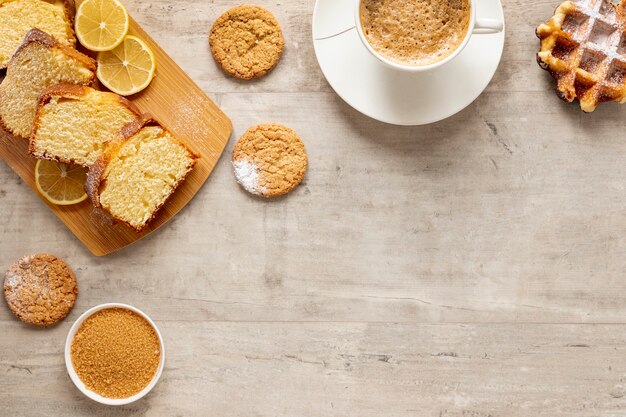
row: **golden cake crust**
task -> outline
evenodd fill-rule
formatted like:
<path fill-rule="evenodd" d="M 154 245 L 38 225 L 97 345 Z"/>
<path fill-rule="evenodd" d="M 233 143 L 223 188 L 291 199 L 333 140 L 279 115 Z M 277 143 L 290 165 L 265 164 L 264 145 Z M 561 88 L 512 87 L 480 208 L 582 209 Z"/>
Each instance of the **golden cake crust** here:
<path fill-rule="evenodd" d="M 74 0 L 62 0 L 66 24 L 66 29 L 65 27 L 67 38 L 68 46 L 74 47 L 76 43 L 74 29 L 74 23 L 76 12 L 76 6 Z M 6 61 L 4 64 L 0 63 L 0 69 L 3 69 L 7 67 L 8 63 Z M 13 0 L 4 1 L 0 0 L 0 7 L 4 3 L 8 3 Z M 36 0 L 41 1 L 45 2 L 45 0 Z"/>
<path fill-rule="evenodd" d="M 87 70 L 91 71 L 92 75 L 86 85 L 92 85 L 96 78 L 96 69 L 97 65 L 95 60 L 81 53 L 75 49 L 62 44 L 46 33 L 36 28 L 29 31 L 11 59 L 8 64 L 6 77 L 0 84 L 0 103 L 2 103 L 7 93 L 2 87 L 7 80 L 11 71 L 12 63 L 23 53 L 27 53 L 28 48 L 33 44 L 37 44 L 49 49 L 56 49 L 66 56 L 77 61 L 84 66 Z M 5 122 L 0 113 L 0 128 L 17 137 L 23 137 L 15 133 Z M 28 140 L 29 136 L 24 138 Z"/>
<path fill-rule="evenodd" d="M 33 130 L 32 134 L 29 141 L 29 153 L 34 157 L 41 158 L 41 156 L 36 154 L 35 150 L 37 139 L 37 132 L 40 125 L 40 120 L 42 109 L 54 97 L 58 97 L 77 99 L 86 96 L 94 91 L 91 87 L 80 85 L 65 83 L 62 83 L 46 88 L 41 94 L 38 101 Z M 138 107 L 128 99 L 111 92 L 105 92 L 97 91 L 98 94 L 106 97 L 112 101 L 116 101 L 140 118 L 142 114 Z M 43 159 L 53 160 L 61 163 L 74 164 L 77 161 L 56 157 L 47 157 Z"/>
<path fill-rule="evenodd" d="M 281 196 L 288 193 L 301 183 L 306 173 L 308 162 L 308 158 L 304 144 L 298 135 L 291 129 L 283 125 L 275 123 L 255 125 L 248 129 L 242 136 L 233 150 L 232 158 L 236 179 L 248 192 L 268 198 Z"/>
<path fill-rule="evenodd" d="M 8 67 L 15 58 L 15 57 L 31 44 L 36 43 L 49 48 L 57 48 L 66 55 L 79 61 L 94 73 L 94 78 L 95 80 L 96 61 L 88 56 L 71 47 L 62 44 L 46 33 L 36 28 L 29 31 L 25 37 L 23 42 L 17 49 L 14 55 L 9 62 Z"/>
<path fill-rule="evenodd" d="M 94 164 L 89 169 L 85 186 L 85 190 L 90 199 L 95 207 L 103 210 L 116 221 L 123 223 L 137 232 L 142 232 L 156 217 L 163 205 L 173 194 L 181 183 L 188 177 L 200 156 L 194 152 L 185 144 L 179 141 L 172 135 L 172 138 L 187 151 L 192 160 L 191 167 L 187 173 L 174 184 L 173 190 L 156 209 L 152 212 L 152 216 L 140 227 L 136 227 L 106 210 L 99 201 L 101 187 L 106 185 L 105 173 L 108 165 L 111 161 L 122 148 L 124 143 L 147 126 L 157 126 L 166 131 L 168 131 L 161 124 L 149 115 L 143 114 L 140 118 L 127 124 L 121 129 L 120 136 L 115 140 L 111 141 L 106 144 L 102 154 Z"/>
<path fill-rule="evenodd" d="M 71 269 L 63 260 L 52 255 L 44 254 L 39 254 L 23 257 L 13 264 L 5 274 L 4 285 L 5 298 L 10 309 L 15 316 L 25 323 L 37 326 L 48 326 L 56 323 L 66 317 L 73 307 L 78 293 L 78 289 L 76 279 Z"/>
<path fill-rule="evenodd" d="M 66 16 L 70 25 L 71 31 L 72 31 L 72 35 L 74 35 L 74 25 L 76 13 L 76 5 L 74 0 L 64 0 L 65 6 Z"/>
<path fill-rule="evenodd" d="M 249 5 L 241 5 L 229 9 L 216 20 L 211 30 L 209 41 L 210 47 L 215 60 L 225 72 L 239 79 L 250 79 L 264 76 L 276 66 L 282 54 L 284 43 L 282 31 L 277 20 L 268 10 L 257 6 Z"/>

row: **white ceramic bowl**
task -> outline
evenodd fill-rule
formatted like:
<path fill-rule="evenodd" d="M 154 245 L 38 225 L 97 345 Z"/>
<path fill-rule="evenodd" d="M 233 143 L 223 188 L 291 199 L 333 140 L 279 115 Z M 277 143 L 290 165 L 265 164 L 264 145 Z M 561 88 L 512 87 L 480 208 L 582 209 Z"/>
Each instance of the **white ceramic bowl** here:
<path fill-rule="evenodd" d="M 158 381 L 163 371 L 165 359 L 165 351 L 162 337 L 155 323 L 143 312 L 129 305 L 116 303 L 108 303 L 96 306 L 88 310 L 78 318 L 71 328 L 67 337 L 65 345 L 65 362 L 68 373 L 71 379 L 76 386 L 84 395 L 97 402 L 107 405 L 125 405 L 139 400 L 151 391 Z M 71 359 L 71 345 L 74 337 L 81 324 L 90 316 L 99 311 L 110 308 L 123 308 L 135 312 L 145 319 L 154 329 L 158 337 L 160 346 L 160 361 L 156 372 L 150 383 L 140 392 L 128 398 L 116 399 L 112 399 L 104 397 L 88 389 L 78 376 L 73 367 Z"/>

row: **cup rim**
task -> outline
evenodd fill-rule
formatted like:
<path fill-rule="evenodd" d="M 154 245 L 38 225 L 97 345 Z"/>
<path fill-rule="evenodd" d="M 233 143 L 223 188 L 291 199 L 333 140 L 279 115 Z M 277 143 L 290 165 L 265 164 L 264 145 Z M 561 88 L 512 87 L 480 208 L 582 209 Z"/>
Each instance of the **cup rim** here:
<path fill-rule="evenodd" d="M 476 21 L 476 0 L 470 0 L 470 20 L 467 31 L 463 40 L 453 52 L 445 58 L 439 61 L 426 65 L 408 65 L 397 63 L 386 58 L 376 51 L 368 41 L 365 35 L 361 24 L 360 7 L 362 0 L 355 0 L 355 25 L 359 38 L 369 52 L 384 64 L 395 69 L 407 72 L 424 72 L 432 70 L 444 65 L 458 56 L 468 44 L 472 36 Z"/>
<path fill-rule="evenodd" d="M 163 371 L 165 362 L 165 348 L 161 333 L 155 323 L 151 320 L 149 316 L 142 311 L 132 306 L 121 303 L 105 303 L 93 307 L 84 312 L 73 324 L 66 338 L 64 356 L 67 371 L 73 383 L 84 395 L 92 400 L 102 404 L 114 406 L 126 405 L 137 401 L 145 396 L 152 390 L 159 380 Z M 74 369 L 71 359 L 71 344 L 76 333 L 81 324 L 89 317 L 99 311 L 111 308 L 123 308 L 134 312 L 142 317 L 151 325 L 158 337 L 160 348 L 160 360 L 156 371 L 150 383 L 140 392 L 130 397 L 118 399 L 113 399 L 102 396 L 88 389 L 79 377 Z"/>

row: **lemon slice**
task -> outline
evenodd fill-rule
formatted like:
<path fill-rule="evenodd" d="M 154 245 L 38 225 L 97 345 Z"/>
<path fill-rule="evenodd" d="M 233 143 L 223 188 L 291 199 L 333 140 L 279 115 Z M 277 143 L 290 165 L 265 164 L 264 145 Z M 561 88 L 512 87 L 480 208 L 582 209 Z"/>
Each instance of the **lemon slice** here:
<path fill-rule="evenodd" d="M 129 29 L 129 19 L 128 14 L 124 6 L 117 0 L 85 0 L 80 5 L 77 12 L 75 22 L 75 29 L 76 35 L 81 44 L 86 48 L 95 51 L 107 51 L 113 49 L 122 43 Z"/>
<path fill-rule="evenodd" d="M 110 51 L 103 52 L 99 52 L 97 59 L 98 63 L 97 74 L 99 81 L 110 90 L 120 95 L 128 96 L 140 92 L 148 86 L 154 77 L 156 68 L 156 60 L 150 48 L 140 39 L 134 36 L 126 36 L 122 44 Z"/>
<path fill-rule="evenodd" d="M 84 186 L 87 176 L 87 169 L 82 167 L 58 163 L 45 160 L 38 160 L 35 169 L 35 180 L 38 191 L 52 203 L 58 205 L 71 205 L 79 203 L 87 199 L 87 195 L 84 190 Z"/>

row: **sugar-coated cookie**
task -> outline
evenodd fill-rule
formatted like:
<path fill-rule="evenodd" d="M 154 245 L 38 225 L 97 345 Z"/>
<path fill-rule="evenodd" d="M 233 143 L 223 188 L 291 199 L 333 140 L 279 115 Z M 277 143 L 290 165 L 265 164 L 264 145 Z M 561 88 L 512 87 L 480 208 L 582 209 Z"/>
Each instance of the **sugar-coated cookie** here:
<path fill-rule="evenodd" d="M 280 196 L 286 194 L 295 188 L 304 178 L 307 168 L 308 160 L 304 144 L 297 134 L 291 129 L 280 124 L 270 123 L 251 127 L 242 136 L 233 150 L 232 161 L 237 181 L 250 193 L 268 198 Z"/>
<path fill-rule="evenodd" d="M 47 253 L 23 257 L 13 264 L 5 274 L 4 291 L 6 301 L 10 309 L 16 317 L 26 323 L 37 326 L 48 326 L 56 323 L 66 317 L 74 305 L 78 291 L 76 279 L 71 269 L 63 260 Z"/>

